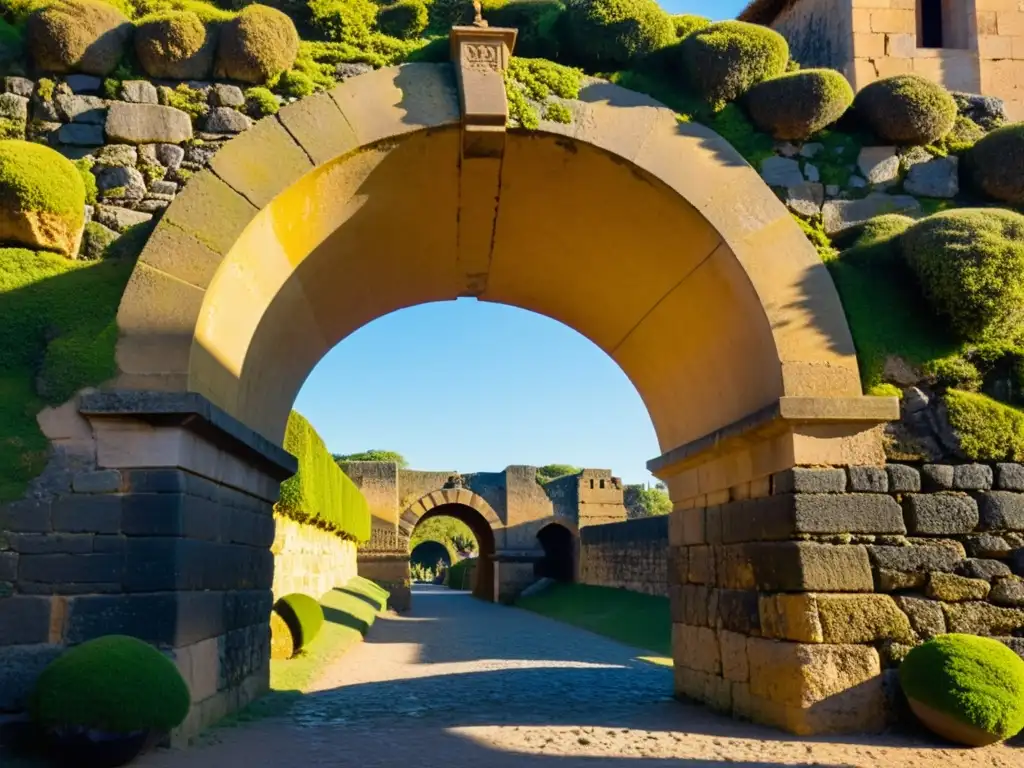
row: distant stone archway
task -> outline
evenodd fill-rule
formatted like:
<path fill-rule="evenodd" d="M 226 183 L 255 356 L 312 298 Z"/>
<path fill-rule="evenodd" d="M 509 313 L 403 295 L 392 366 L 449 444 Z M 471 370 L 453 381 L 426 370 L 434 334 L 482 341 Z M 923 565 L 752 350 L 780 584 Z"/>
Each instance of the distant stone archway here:
<path fill-rule="evenodd" d="M 576 581 L 578 567 L 579 533 L 562 521 L 556 519 L 544 524 L 537 533 L 537 538 L 544 551 L 544 557 L 536 564 L 535 573 L 538 578 L 550 578 L 563 583 L 570 583 Z"/>

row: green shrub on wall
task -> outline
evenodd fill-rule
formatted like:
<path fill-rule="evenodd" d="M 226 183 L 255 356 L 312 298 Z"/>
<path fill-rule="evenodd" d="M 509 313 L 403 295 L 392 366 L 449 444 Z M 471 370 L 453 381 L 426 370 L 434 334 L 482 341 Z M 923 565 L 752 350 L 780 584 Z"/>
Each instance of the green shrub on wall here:
<path fill-rule="evenodd" d="M 782 75 L 789 59 L 789 48 L 785 38 L 773 30 L 744 22 L 728 21 L 712 24 L 691 34 L 681 42 L 679 49 L 687 76 L 694 90 L 709 104 L 720 106 L 737 99 L 758 83 Z"/>
<path fill-rule="evenodd" d="M 315 525 L 360 542 L 368 540 L 370 533 L 370 517 L 368 505 L 362 494 L 352 481 L 337 465 L 319 435 L 302 415 L 293 411 L 289 418 L 283 447 L 298 458 L 299 469 L 295 476 L 282 483 L 279 503 L 275 506 L 278 512 L 298 522 Z"/>

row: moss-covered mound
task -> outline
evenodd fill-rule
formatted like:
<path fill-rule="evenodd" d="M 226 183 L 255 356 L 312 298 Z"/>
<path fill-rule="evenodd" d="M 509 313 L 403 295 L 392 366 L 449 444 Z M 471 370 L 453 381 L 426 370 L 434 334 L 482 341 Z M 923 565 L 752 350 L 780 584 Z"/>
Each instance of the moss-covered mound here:
<path fill-rule="evenodd" d="M 785 38 L 771 29 L 739 21 L 726 21 L 712 24 L 691 34 L 682 41 L 679 48 L 686 74 L 692 86 L 699 96 L 711 105 L 721 105 L 735 100 L 759 83 L 782 75 L 789 59 L 789 48 Z"/>
<path fill-rule="evenodd" d="M 1024 205 L 1024 123 L 1017 123 L 996 129 L 976 142 L 968 154 L 967 161 L 972 179 L 979 189 L 996 200 L 1016 205 Z"/>
<path fill-rule="evenodd" d="M 272 611 L 270 619 L 271 641 L 271 660 L 284 660 L 292 658 L 297 650 L 292 632 L 288 625 L 278 612 Z"/>
<path fill-rule="evenodd" d="M 994 340 L 1011 337 L 1019 331 L 1024 310 L 1024 215 L 1000 209 L 959 209 L 939 213 L 917 222 L 902 237 L 902 247 L 907 261 L 916 275 L 923 292 L 937 314 L 947 319 L 953 332 L 963 340 Z"/>
<path fill-rule="evenodd" d="M 756 126 L 778 140 L 804 140 L 839 119 L 853 102 L 854 93 L 846 78 L 838 71 L 827 69 L 808 69 L 786 74 L 758 84 L 747 93 L 745 103 L 747 110 Z"/>
<path fill-rule="evenodd" d="M 1009 738 L 1024 728 L 1024 660 L 995 639 L 959 634 L 940 635 L 909 652 L 899 669 L 901 685 L 908 698 L 971 728 L 992 735 L 997 740 Z"/>
<path fill-rule="evenodd" d="M 121 60 L 133 30 L 127 18 L 118 9 L 100 0 L 58 0 L 32 13 L 26 23 L 26 36 L 29 50 L 37 68 L 48 72 L 63 73 L 76 71 L 103 77 L 112 72 Z"/>
<path fill-rule="evenodd" d="M 263 5 L 249 5 L 237 17 L 222 27 L 216 60 L 216 77 L 258 84 L 264 83 L 291 68 L 297 58 L 299 47 L 299 36 L 292 20 L 280 11 Z"/>
<path fill-rule="evenodd" d="M 274 604 L 274 612 L 278 614 L 288 627 L 292 635 L 294 650 L 297 651 L 310 644 L 322 628 L 324 620 L 324 613 L 319 603 L 311 597 L 298 593 L 292 593 L 281 598 Z"/>
<path fill-rule="evenodd" d="M 864 88 L 857 94 L 854 104 L 859 117 L 876 135 L 885 141 L 900 144 L 923 146 L 937 141 L 945 136 L 954 126 L 958 112 L 956 104 L 950 93 L 943 87 L 918 75 L 906 74 L 875 81 Z"/>
<path fill-rule="evenodd" d="M 44 726 L 81 726 L 114 733 L 126 733 L 147 729 L 169 731 L 183 722 L 190 708 L 190 695 L 188 687 L 172 661 L 147 643 L 132 637 L 112 635 L 94 639 L 67 651 L 48 666 L 38 679 L 31 705 L 33 720 Z"/>
<path fill-rule="evenodd" d="M 570 45 L 579 60 L 599 70 L 623 68 L 640 58 L 676 40 L 675 28 L 670 16 L 653 0 L 572 0 L 567 5 L 566 24 Z"/>
<path fill-rule="evenodd" d="M 378 13 L 377 19 L 380 30 L 385 34 L 401 39 L 412 39 L 418 37 L 426 27 L 428 22 L 428 13 L 426 5 L 420 0 L 399 0 L 381 8 Z"/>
<path fill-rule="evenodd" d="M 695 32 L 705 28 L 712 23 L 710 19 L 702 16 L 690 14 L 678 14 L 671 17 L 674 28 L 678 39 L 682 39 L 687 37 Z"/>
<path fill-rule="evenodd" d="M 979 393 L 949 389 L 944 397 L 950 425 L 956 433 L 962 450 L 971 459 L 983 461 L 1004 461 L 1019 462 L 1024 460 L 1024 412 Z M 970 378 L 970 370 L 965 377 L 961 372 L 961 378 Z"/>
<path fill-rule="evenodd" d="M 85 186 L 75 165 L 54 150 L 36 143 L 14 140 L 0 141 L 0 241 L 18 243 L 39 249 L 54 250 L 69 256 L 77 254 L 84 224 Z"/>
<path fill-rule="evenodd" d="M 180 80 L 202 80 L 212 73 L 217 46 L 215 29 L 204 24 L 197 14 L 187 11 L 160 14 L 143 19 L 137 26 L 135 36 L 135 51 L 142 68 L 150 77 Z"/>
<path fill-rule="evenodd" d="M 882 266 L 894 266 L 901 257 L 900 238 L 915 222 L 913 218 L 900 214 L 883 214 L 867 221 L 859 227 L 853 230 L 843 239 L 837 241 L 844 248 L 842 259 L 848 262 L 872 263 Z"/>
<path fill-rule="evenodd" d="M 309 6 L 314 23 L 329 40 L 352 45 L 357 45 L 369 39 L 374 28 L 379 7 L 373 0 L 310 0 Z"/>

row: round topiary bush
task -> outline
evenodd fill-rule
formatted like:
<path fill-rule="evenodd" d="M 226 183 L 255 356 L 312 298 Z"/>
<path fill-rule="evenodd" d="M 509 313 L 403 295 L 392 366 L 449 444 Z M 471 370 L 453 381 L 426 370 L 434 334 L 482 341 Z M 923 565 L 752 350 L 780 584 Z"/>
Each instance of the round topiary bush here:
<path fill-rule="evenodd" d="M 426 5 L 420 0 L 399 0 L 381 8 L 377 15 L 378 26 L 384 34 L 404 40 L 419 37 L 428 24 L 428 13 Z"/>
<path fill-rule="evenodd" d="M 309 5 L 314 23 L 324 34 L 330 40 L 355 44 L 365 40 L 371 33 L 379 8 L 373 0 L 310 0 Z M 431 11 L 435 10 L 432 4 Z"/>
<path fill-rule="evenodd" d="M 905 258 L 917 277 L 923 293 L 935 311 L 949 321 L 952 330 L 962 339 L 972 341 L 999 340 L 1018 330 L 1024 311 L 1024 216 L 1008 210 L 996 209 L 960 209 L 939 213 L 917 222 L 902 235 L 901 244 Z"/>
<path fill-rule="evenodd" d="M 1016 123 L 996 129 L 977 141 L 967 156 L 967 164 L 972 180 L 984 193 L 997 200 L 1016 205 L 1024 204 L 1024 123 Z"/>
<path fill-rule="evenodd" d="M 224 25 L 221 31 L 216 60 L 215 75 L 222 78 L 257 84 L 262 83 L 290 69 L 296 60 L 300 39 L 294 24 L 290 18 L 278 10 L 262 5 L 255 4 L 247 7 L 234 19 Z"/>
<path fill-rule="evenodd" d="M 98 638 L 72 648 L 53 661 L 38 678 L 31 703 L 33 721 L 45 727 L 82 727 L 110 733 L 125 734 L 143 730 L 169 731 L 182 723 L 189 712 L 191 698 L 187 684 L 172 661 L 147 643 L 132 637 L 112 635 Z"/>
<path fill-rule="evenodd" d="M 54 150 L 36 143 L 17 140 L 0 141 L 0 241 L 22 244 L 35 249 L 55 251 L 72 257 L 77 254 L 83 230 L 86 189 L 79 171 L 73 163 Z"/>
<path fill-rule="evenodd" d="M 196 14 L 190 11 L 157 14 L 146 18 L 137 24 L 135 36 L 135 50 L 141 66 L 149 77 L 181 80 L 203 80 L 212 72 L 217 45 L 215 29 L 204 24 Z"/>
<path fill-rule="evenodd" d="M 807 69 L 785 74 L 756 85 L 746 94 L 745 105 L 754 123 L 763 131 L 771 133 L 774 138 L 782 140 L 804 140 L 839 119 L 853 102 L 854 94 L 850 84 L 841 73 L 830 69 Z"/>
<path fill-rule="evenodd" d="M 674 42 L 677 38 L 671 17 L 653 0 L 571 0 L 567 5 L 565 22 L 570 44 L 577 57 L 596 69 L 617 69 L 625 67 L 636 59 Z"/>
<path fill-rule="evenodd" d="M 784 37 L 769 28 L 738 21 L 727 21 L 714 23 L 689 35 L 680 45 L 680 54 L 687 77 L 698 94 L 710 104 L 717 106 L 733 101 L 757 84 L 783 74 L 789 59 L 789 47 Z"/>
<path fill-rule="evenodd" d="M 513 0 L 509 3 L 502 0 L 489 0 L 483 4 L 484 15 L 491 26 L 516 28 L 518 32 L 515 46 L 516 56 L 520 57 L 558 59 L 561 51 L 561 38 L 558 32 L 566 6 L 559 0 Z M 428 9 L 432 16 L 437 0 Z"/>
<path fill-rule="evenodd" d="M 294 656 L 296 649 L 292 631 L 282 617 L 276 611 L 271 613 L 270 619 L 271 641 L 271 660 L 287 660 Z"/>
<path fill-rule="evenodd" d="M 274 606 L 274 610 L 284 621 L 291 632 L 295 652 L 309 645 L 319 632 L 322 627 L 324 620 L 323 610 L 317 601 L 311 597 L 300 593 L 293 593 L 280 598 Z"/>
<path fill-rule="evenodd" d="M 678 14 L 672 16 L 671 19 L 678 39 L 682 39 L 687 37 L 695 32 L 705 28 L 712 23 L 710 19 L 702 16 L 691 14 Z"/>
<path fill-rule="evenodd" d="M 972 746 L 982 746 L 1014 736 L 1024 728 L 1024 660 L 997 640 L 965 634 L 948 634 L 939 636 L 911 650 L 899 668 L 899 679 L 912 709 L 922 722 L 941 736 Z"/>
<path fill-rule="evenodd" d="M 878 137 L 885 141 L 900 144 L 923 146 L 939 140 L 953 128 L 958 112 L 956 104 L 951 94 L 943 87 L 918 75 L 906 74 L 878 80 L 868 85 L 857 94 L 854 104 L 858 116 Z"/>
<path fill-rule="evenodd" d="M 29 50 L 37 68 L 44 71 L 62 73 L 77 71 L 98 76 L 107 76 L 120 62 L 132 32 L 132 25 L 119 10 L 100 0 L 58 0 L 33 12 L 26 21 L 26 36 Z"/>

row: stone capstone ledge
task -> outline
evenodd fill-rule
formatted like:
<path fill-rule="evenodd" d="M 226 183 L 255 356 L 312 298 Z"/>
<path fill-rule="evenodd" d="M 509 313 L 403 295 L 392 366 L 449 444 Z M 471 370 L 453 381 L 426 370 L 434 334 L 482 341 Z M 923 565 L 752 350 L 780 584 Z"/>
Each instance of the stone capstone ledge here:
<path fill-rule="evenodd" d="M 91 417 L 131 416 L 157 426 L 180 426 L 203 436 L 215 444 L 253 460 L 254 464 L 275 480 L 282 481 L 294 475 L 298 468 L 298 460 L 282 448 L 246 426 L 201 395 L 194 393 L 140 391 L 107 391 L 84 394 L 80 400 L 79 413 Z"/>

